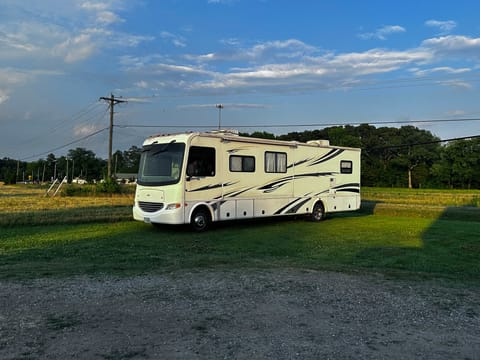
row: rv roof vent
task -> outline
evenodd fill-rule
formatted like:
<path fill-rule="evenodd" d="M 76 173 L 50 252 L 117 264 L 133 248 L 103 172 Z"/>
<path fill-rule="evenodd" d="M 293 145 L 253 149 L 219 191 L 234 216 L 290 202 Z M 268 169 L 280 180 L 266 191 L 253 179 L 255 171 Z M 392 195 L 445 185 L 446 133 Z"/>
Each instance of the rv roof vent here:
<path fill-rule="evenodd" d="M 307 144 L 319 146 L 328 146 L 330 145 L 329 140 L 310 140 L 312 141 L 307 141 Z"/>

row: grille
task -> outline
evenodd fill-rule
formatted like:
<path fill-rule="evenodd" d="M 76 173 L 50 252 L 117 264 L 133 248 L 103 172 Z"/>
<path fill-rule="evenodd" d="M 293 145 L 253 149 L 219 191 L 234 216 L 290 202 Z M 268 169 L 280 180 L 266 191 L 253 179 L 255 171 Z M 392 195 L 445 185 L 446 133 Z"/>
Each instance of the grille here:
<path fill-rule="evenodd" d="M 139 201 L 138 203 L 140 208 L 144 211 L 147 212 L 152 213 L 161 210 L 164 206 L 164 204 L 162 203 L 149 202 Z"/>

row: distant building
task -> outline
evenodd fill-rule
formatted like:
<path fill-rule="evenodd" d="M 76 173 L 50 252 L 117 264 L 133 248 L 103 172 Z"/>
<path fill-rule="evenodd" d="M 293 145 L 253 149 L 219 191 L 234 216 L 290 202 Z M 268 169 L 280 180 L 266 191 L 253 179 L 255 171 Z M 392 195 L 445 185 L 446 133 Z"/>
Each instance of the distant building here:
<path fill-rule="evenodd" d="M 117 173 L 116 172 L 115 177 L 118 183 L 131 184 L 136 184 L 137 177 L 137 173 Z"/>

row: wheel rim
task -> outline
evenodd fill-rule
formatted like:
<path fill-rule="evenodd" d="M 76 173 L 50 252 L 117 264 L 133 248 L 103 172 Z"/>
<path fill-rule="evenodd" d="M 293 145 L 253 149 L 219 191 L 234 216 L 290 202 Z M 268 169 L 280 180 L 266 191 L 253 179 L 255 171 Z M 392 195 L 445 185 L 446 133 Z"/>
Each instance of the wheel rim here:
<path fill-rule="evenodd" d="M 324 213 L 323 208 L 321 204 L 316 204 L 314 208 L 313 215 L 313 219 L 317 221 L 318 221 L 322 220 L 323 216 Z"/>
<path fill-rule="evenodd" d="M 204 215 L 205 214 L 197 214 L 194 219 L 195 226 L 199 228 L 201 228 L 205 227 L 206 223 L 206 219 Z"/>

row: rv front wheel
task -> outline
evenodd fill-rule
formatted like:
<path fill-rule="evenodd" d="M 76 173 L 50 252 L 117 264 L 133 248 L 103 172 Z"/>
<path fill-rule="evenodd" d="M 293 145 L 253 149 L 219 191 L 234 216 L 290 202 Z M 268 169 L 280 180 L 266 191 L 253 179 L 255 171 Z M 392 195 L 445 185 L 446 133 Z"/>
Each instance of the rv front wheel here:
<path fill-rule="evenodd" d="M 199 209 L 194 212 L 194 213 L 191 220 L 191 225 L 192 229 L 199 232 L 204 231 L 208 228 L 210 221 L 210 216 L 206 209 Z"/>
<path fill-rule="evenodd" d="M 323 220 L 325 216 L 325 212 L 323 204 L 319 201 L 314 206 L 311 216 L 312 221 L 319 221 Z"/>

